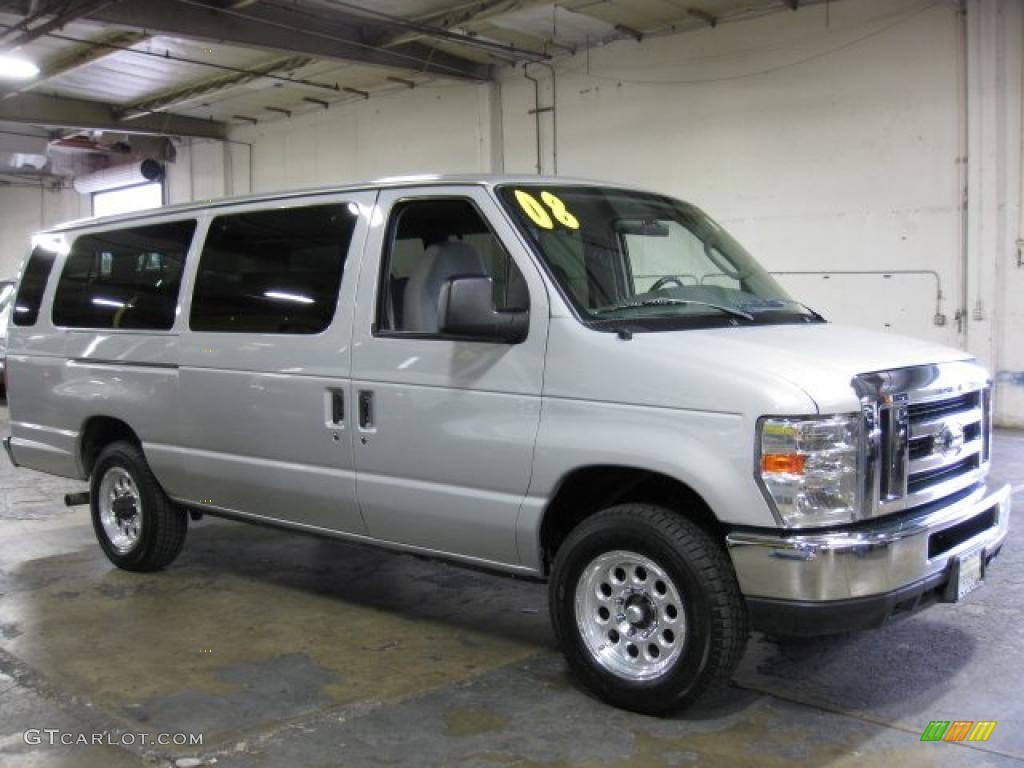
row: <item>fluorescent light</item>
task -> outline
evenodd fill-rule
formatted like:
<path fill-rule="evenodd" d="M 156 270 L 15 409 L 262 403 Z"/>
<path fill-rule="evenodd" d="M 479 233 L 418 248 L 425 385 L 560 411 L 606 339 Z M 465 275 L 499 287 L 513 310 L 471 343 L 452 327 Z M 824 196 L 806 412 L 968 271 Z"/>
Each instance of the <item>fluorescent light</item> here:
<path fill-rule="evenodd" d="M 23 80 L 31 79 L 39 74 L 39 68 L 33 63 L 25 59 L 8 56 L 0 56 L 0 79 Z"/>
<path fill-rule="evenodd" d="M 92 303 L 96 305 L 117 308 L 125 308 L 130 305 L 123 302 L 100 297 L 92 297 Z"/>
<path fill-rule="evenodd" d="M 265 291 L 264 296 L 268 298 L 305 304 L 311 304 L 315 303 L 314 299 L 307 296 L 280 291 Z"/>

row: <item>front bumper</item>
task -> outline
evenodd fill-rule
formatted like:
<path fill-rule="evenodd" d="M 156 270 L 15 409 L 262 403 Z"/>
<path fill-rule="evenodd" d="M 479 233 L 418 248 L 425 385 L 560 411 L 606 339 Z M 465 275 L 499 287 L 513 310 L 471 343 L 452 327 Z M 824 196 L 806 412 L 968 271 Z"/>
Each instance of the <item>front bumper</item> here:
<path fill-rule="evenodd" d="M 1010 514 L 1010 485 L 991 492 L 983 484 L 952 502 L 946 499 L 909 513 L 819 533 L 777 533 L 733 531 L 726 539 L 741 591 L 746 597 L 753 629 L 782 634 L 824 634 L 878 626 L 897 613 L 908 613 L 943 597 L 954 559 L 962 553 L 981 547 L 986 565 L 999 551 L 1007 534 Z"/>

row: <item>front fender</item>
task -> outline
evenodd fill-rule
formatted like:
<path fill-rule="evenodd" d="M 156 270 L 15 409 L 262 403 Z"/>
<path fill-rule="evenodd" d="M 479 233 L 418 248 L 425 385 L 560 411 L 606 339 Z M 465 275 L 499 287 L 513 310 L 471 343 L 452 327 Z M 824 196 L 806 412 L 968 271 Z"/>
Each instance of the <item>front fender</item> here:
<path fill-rule="evenodd" d="M 545 397 L 536 447 L 532 479 L 517 528 L 520 558 L 524 565 L 541 569 L 540 532 L 543 515 L 564 477 L 581 467 L 606 465 L 635 468 L 660 473 L 681 482 L 701 496 L 718 520 L 726 524 L 769 527 L 777 523 L 755 482 L 753 472 L 755 426 L 748 417 L 740 414 L 674 409 Z"/>

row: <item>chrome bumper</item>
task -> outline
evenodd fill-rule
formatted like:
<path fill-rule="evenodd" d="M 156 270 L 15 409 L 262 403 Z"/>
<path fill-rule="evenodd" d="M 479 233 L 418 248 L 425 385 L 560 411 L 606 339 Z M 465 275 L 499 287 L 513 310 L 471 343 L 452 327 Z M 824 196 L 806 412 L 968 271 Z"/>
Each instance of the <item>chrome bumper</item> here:
<path fill-rule="evenodd" d="M 981 546 L 986 561 L 995 555 L 1006 537 L 1010 514 L 1010 485 L 991 492 L 982 486 L 957 502 L 893 520 L 880 519 L 870 526 L 860 525 L 824 533 L 760 533 L 732 532 L 726 541 L 742 593 L 749 599 L 809 603 L 867 598 L 897 592 L 915 585 L 945 583 L 953 559 L 959 554 Z M 980 528 L 989 511 L 995 513 L 992 523 Z"/>

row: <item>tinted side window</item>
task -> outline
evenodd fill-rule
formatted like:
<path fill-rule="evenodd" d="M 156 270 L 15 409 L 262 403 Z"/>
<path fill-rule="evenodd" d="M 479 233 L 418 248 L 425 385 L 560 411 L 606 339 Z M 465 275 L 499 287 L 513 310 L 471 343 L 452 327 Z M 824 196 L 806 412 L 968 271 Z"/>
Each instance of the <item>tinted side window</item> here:
<path fill-rule="evenodd" d="M 14 324 L 20 326 L 31 326 L 36 323 L 45 287 L 56 256 L 54 251 L 38 246 L 32 252 L 26 265 L 17 294 L 13 315 Z"/>
<path fill-rule="evenodd" d="M 335 313 L 343 269 L 357 218 L 345 203 L 298 208 L 266 210 L 218 217 L 211 223 L 201 257 L 191 309 L 190 328 L 199 331 L 307 334 L 319 333 L 328 327 Z"/>
<path fill-rule="evenodd" d="M 173 325 L 183 266 L 196 228 L 196 221 L 181 221 L 85 235 L 75 240 L 58 283 L 53 310 L 53 322 L 64 327 L 169 330 Z"/>
<path fill-rule="evenodd" d="M 392 211 L 390 248 L 386 256 L 378 313 L 378 328 L 384 331 L 412 332 L 434 334 L 438 333 L 438 305 L 441 287 L 446 280 L 460 276 L 483 275 L 493 280 L 495 308 L 499 310 L 526 309 L 529 304 L 527 285 L 520 271 L 473 203 L 462 199 L 434 199 L 399 203 Z"/>

